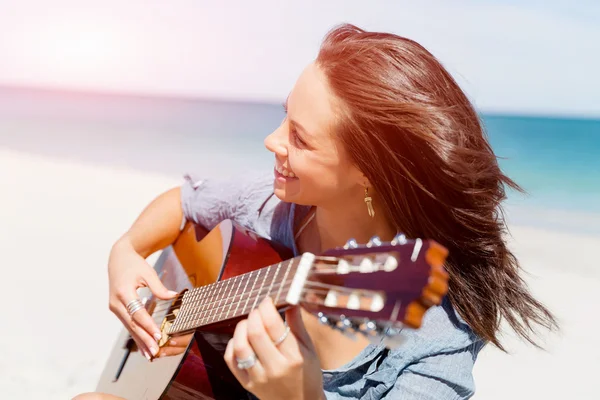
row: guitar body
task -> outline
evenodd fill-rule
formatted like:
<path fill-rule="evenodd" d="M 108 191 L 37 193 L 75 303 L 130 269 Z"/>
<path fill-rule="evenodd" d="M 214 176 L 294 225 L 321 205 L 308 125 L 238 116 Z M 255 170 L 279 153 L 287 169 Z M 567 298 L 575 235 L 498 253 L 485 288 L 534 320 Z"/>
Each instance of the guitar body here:
<path fill-rule="evenodd" d="M 149 399 L 187 400 L 196 399 L 249 399 L 249 394 L 241 386 L 229 370 L 223 359 L 225 348 L 239 319 L 226 321 L 203 327 L 179 336 L 174 336 L 177 346 L 161 348 L 162 355 L 150 362 L 138 351 L 128 332 L 123 329 L 110 355 L 97 387 L 97 391 L 122 397 L 128 400 Z M 195 288 L 243 274 L 290 258 L 293 254 L 289 250 L 254 234 L 226 220 L 209 232 L 189 222 L 175 243 L 164 250 L 156 264 L 155 268 L 165 286 L 178 292 Z M 168 308 L 151 298 L 145 306 L 159 326 Z"/>

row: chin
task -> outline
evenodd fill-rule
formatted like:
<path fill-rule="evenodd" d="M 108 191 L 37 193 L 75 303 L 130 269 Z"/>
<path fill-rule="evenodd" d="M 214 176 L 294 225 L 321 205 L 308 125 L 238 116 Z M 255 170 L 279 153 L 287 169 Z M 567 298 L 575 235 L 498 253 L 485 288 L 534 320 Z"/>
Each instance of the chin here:
<path fill-rule="evenodd" d="M 302 200 L 301 196 L 296 195 L 288 192 L 285 189 L 281 188 L 275 187 L 273 192 L 276 197 L 280 200 L 287 203 L 293 203 L 301 205 L 304 205 L 304 202 Z"/>

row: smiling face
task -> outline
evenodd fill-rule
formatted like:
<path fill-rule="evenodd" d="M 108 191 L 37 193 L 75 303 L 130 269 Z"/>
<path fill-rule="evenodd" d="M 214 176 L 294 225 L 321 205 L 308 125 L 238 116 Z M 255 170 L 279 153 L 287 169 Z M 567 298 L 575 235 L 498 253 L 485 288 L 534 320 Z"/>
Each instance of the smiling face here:
<path fill-rule="evenodd" d="M 335 98 L 330 92 L 325 76 L 313 62 L 303 72 L 296 83 L 286 102 L 286 117 L 278 128 L 265 139 L 265 146 L 275 154 L 275 172 L 274 193 L 280 200 L 304 205 L 333 206 L 355 196 L 363 190 L 364 178 L 360 172 L 350 161 L 345 151 L 332 134 L 335 124 Z"/>

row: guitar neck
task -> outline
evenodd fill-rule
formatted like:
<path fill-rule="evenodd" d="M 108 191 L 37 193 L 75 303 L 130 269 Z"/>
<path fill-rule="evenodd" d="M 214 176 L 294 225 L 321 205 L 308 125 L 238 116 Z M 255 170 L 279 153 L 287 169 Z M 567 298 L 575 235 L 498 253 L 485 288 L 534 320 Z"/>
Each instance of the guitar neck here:
<path fill-rule="evenodd" d="M 289 304 L 296 304 L 312 263 L 313 255 L 308 253 L 300 258 L 295 258 L 228 279 L 187 291 L 182 295 L 180 307 L 175 311 L 176 317 L 168 331 L 169 335 L 189 331 L 204 326 L 244 316 L 250 313 L 266 297 L 271 296 L 276 307 L 280 308 Z"/>

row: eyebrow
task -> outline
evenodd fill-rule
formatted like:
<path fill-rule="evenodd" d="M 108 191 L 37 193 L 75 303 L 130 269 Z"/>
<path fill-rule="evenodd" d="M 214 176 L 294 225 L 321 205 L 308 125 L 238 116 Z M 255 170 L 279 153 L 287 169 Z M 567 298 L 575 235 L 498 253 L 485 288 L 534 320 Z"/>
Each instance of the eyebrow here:
<path fill-rule="evenodd" d="M 291 122 L 298 128 L 303 131 L 306 135 L 311 136 L 312 136 L 299 122 L 290 119 Z M 285 112 L 288 113 L 288 104 L 289 94 L 288 96 L 284 102 L 283 105 Z"/>

